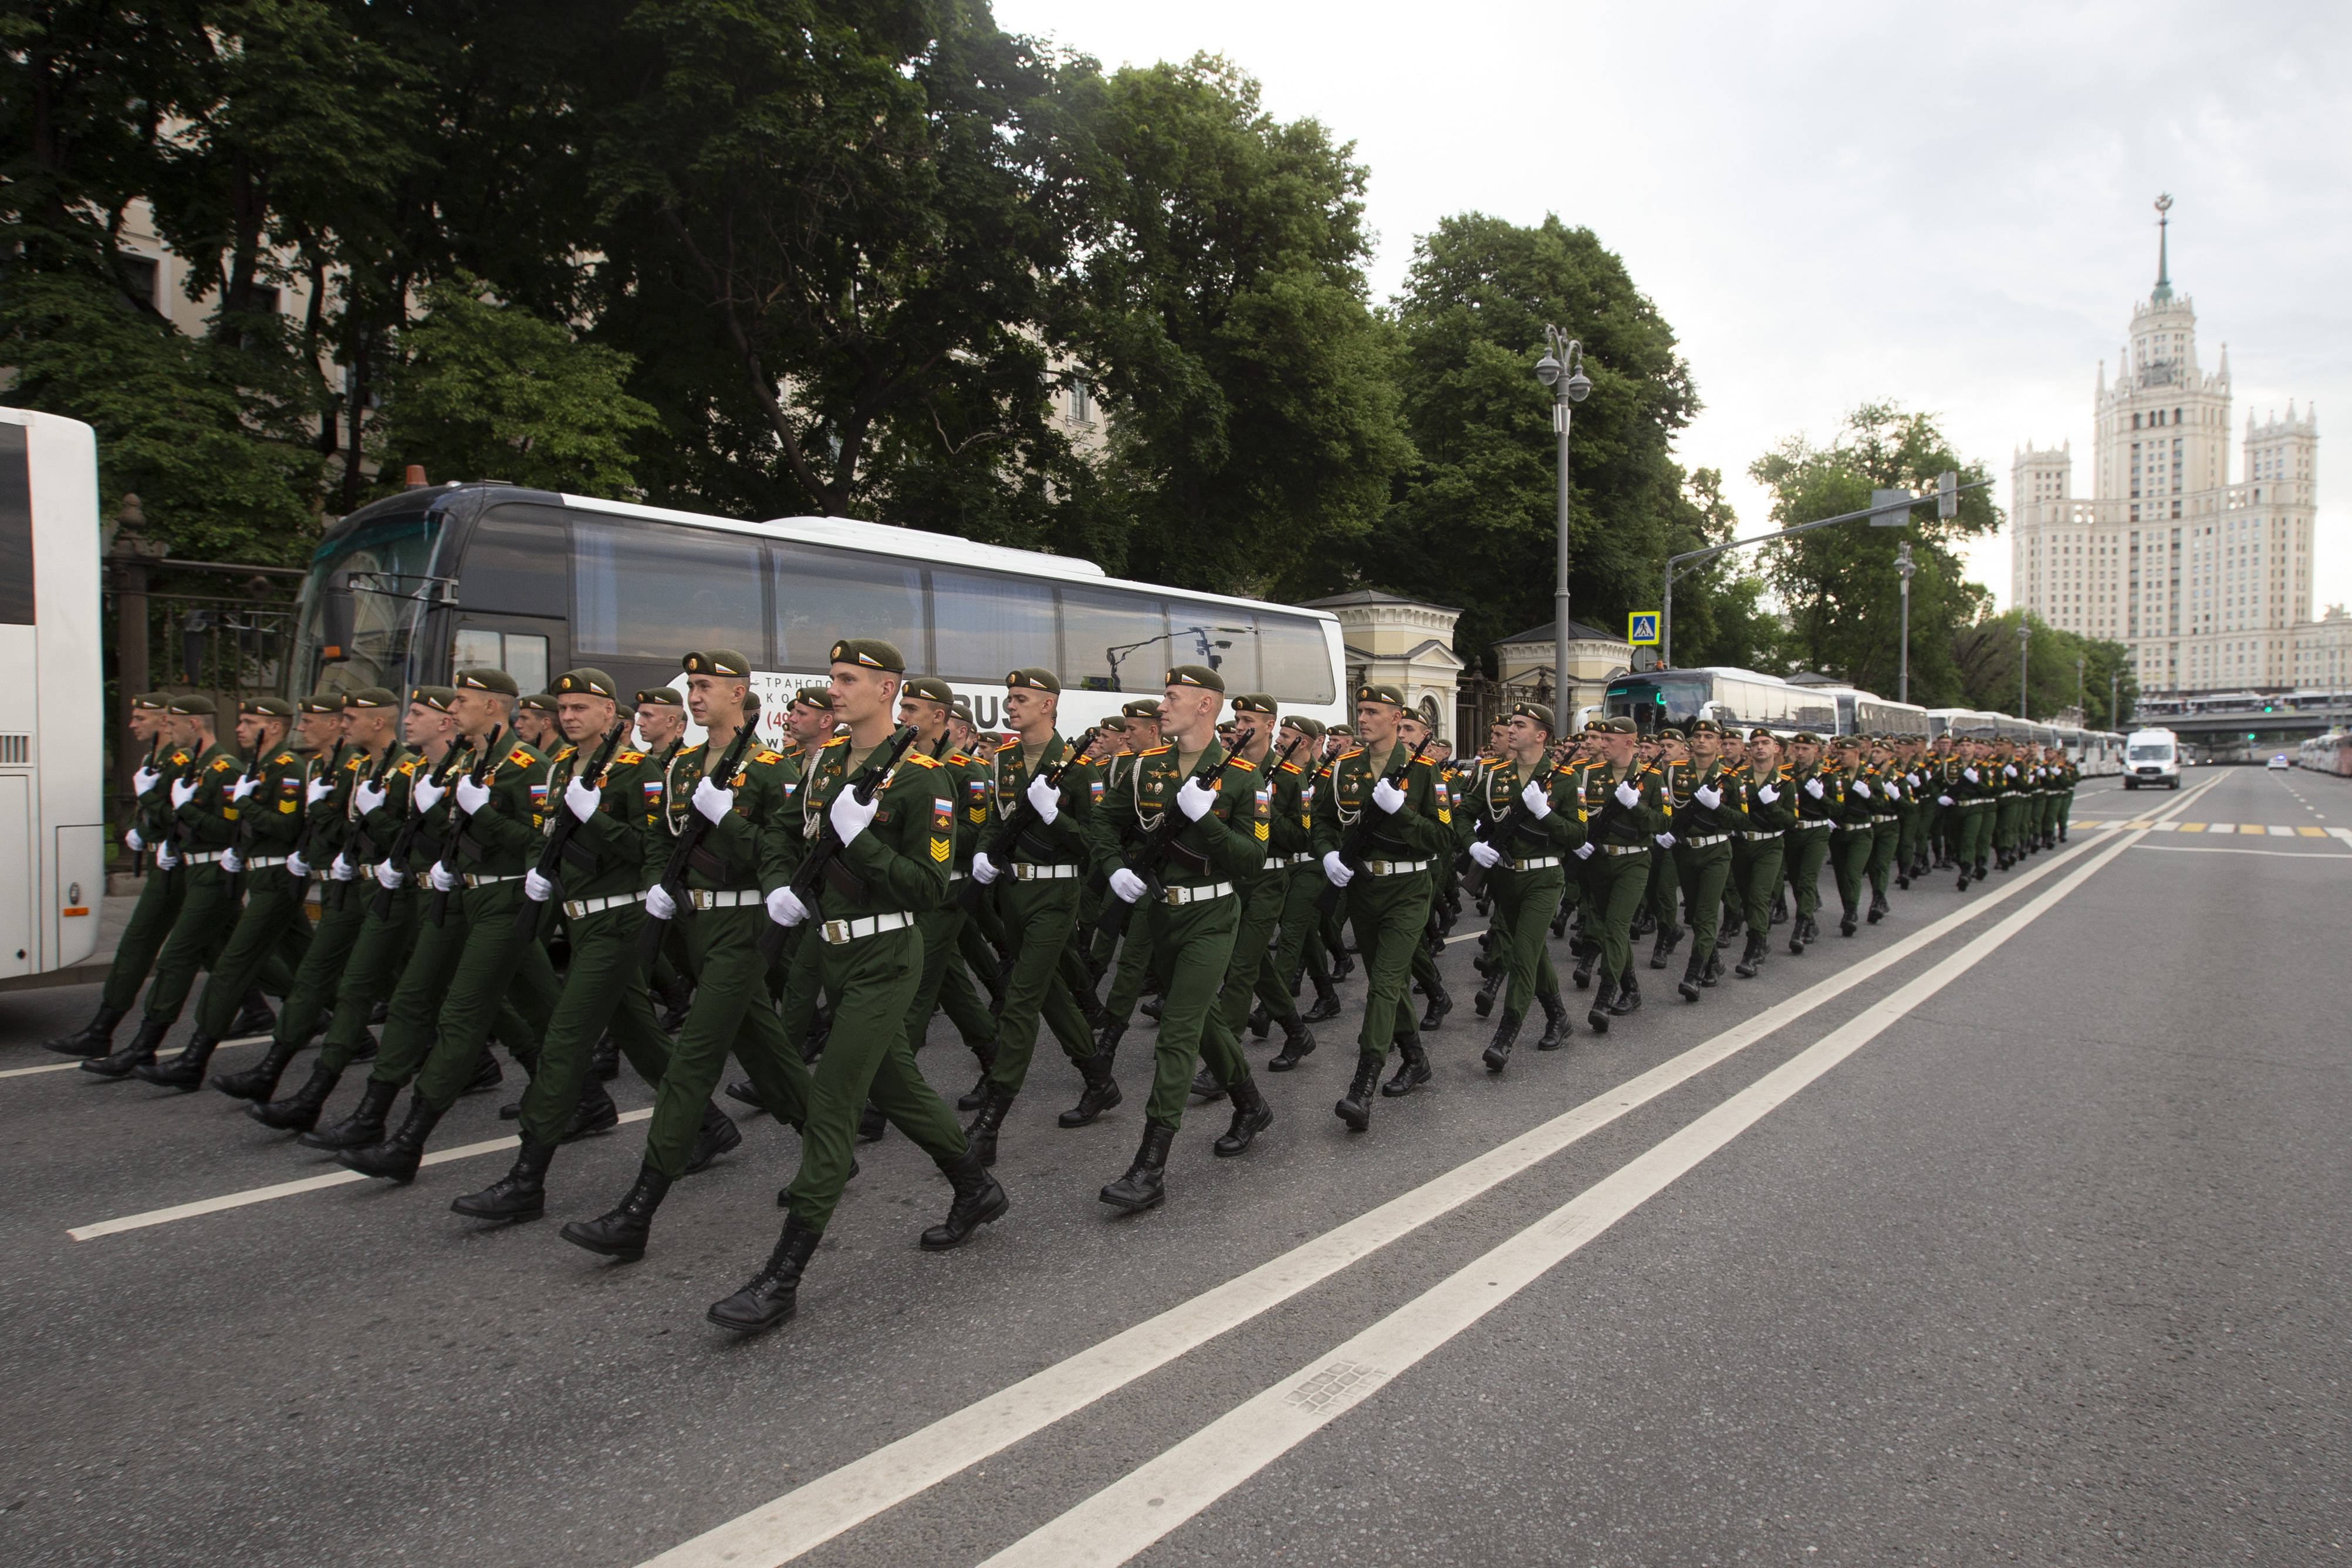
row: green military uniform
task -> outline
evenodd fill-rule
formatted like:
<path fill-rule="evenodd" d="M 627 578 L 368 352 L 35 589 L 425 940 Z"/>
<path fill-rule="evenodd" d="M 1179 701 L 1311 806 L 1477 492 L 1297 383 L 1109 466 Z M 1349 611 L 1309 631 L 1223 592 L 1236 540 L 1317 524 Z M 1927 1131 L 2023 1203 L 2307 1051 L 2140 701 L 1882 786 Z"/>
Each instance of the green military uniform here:
<path fill-rule="evenodd" d="M 1731 776 L 1717 763 L 1702 768 L 1694 762 L 1675 765 L 1667 772 L 1666 792 L 1673 814 L 1675 843 L 1671 850 L 1693 944 L 1678 990 L 1688 1000 L 1696 1001 L 1698 988 L 1715 984 L 1721 971 L 1717 953 L 1724 890 L 1732 870 L 1734 835 L 1746 827 L 1739 793 Z"/>
<path fill-rule="evenodd" d="M 969 917 L 960 896 L 917 915 L 923 951 L 922 969 L 907 1013 L 907 1034 L 910 1050 L 921 1047 L 933 1011 L 942 1011 L 986 1071 L 996 1055 L 997 1021 L 972 984 L 962 945 Z M 990 770 L 986 763 L 943 745 L 938 759 L 956 806 L 950 878 L 960 894 L 990 815 Z"/>
<path fill-rule="evenodd" d="M 1866 868 L 1873 895 L 1866 918 L 1874 924 L 1890 910 L 1886 897 L 1889 879 L 1896 860 L 1907 790 L 1900 767 L 1890 759 L 1873 763 L 1871 804 L 1872 847 Z"/>
<path fill-rule="evenodd" d="M 1958 857 L 1960 873 L 1958 887 L 1964 891 L 1970 879 L 1984 880 L 1998 803 L 1998 770 L 1982 758 L 1958 759 L 1948 789 L 1954 803 L 1958 826 Z"/>
<path fill-rule="evenodd" d="M 1744 978 L 1753 978 L 1769 956 L 1771 906 L 1782 884 L 1787 833 L 1795 821 L 1795 783 L 1790 768 L 1779 763 L 1759 771 L 1752 762 L 1740 768 L 1735 782 L 1738 793 L 1743 826 L 1738 829 L 1733 847 L 1733 879 L 1738 887 L 1747 933 L 1745 950 L 1734 971 Z"/>
<path fill-rule="evenodd" d="M 1587 843 L 1578 851 L 1585 865 L 1588 889 L 1587 936 L 1599 943 L 1600 977 L 1587 1021 L 1596 1032 L 1606 1032 L 1610 1019 L 1638 1008 L 1641 998 L 1631 953 L 1632 922 L 1648 890 L 1649 852 L 1674 824 L 1663 771 L 1635 759 L 1621 770 L 1603 761 L 1591 762 L 1577 772 L 1576 795 L 1586 819 Z M 1633 721 L 1618 718 L 1608 721 L 1612 731 Z"/>
<path fill-rule="evenodd" d="M 1842 908 L 1841 932 L 1851 938 L 1859 927 L 1861 893 L 1875 847 L 1876 815 L 1880 803 L 1880 770 L 1864 761 L 1859 748 L 1841 745 L 1837 762 L 1822 772 L 1824 782 L 1833 777 L 1840 801 L 1832 816 L 1831 865 Z"/>
<path fill-rule="evenodd" d="M 1490 977 L 1499 976 L 1504 1012 L 1484 1058 L 1490 1071 L 1503 1071 L 1529 1008 L 1540 1005 L 1548 1021 L 1538 1047 L 1555 1050 L 1562 1042 L 1567 1014 L 1547 944 L 1549 924 L 1567 889 L 1567 867 L 1586 837 L 1586 813 L 1576 793 L 1576 775 L 1540 758 L 1526 769 L 1507 759 L 1476 773 L 1461 816 L 1472 819 L 1475 847 L 1468 851 L 1485 874 L 1484 895 L 1491 906 L 1490 928 L 1500 933 L 1489 955 Z M 1549 733 L 1551 714 L 1538 704 L 1515 704 L 1513 714 L 1535 718 Z M 1535 789 L 1543 815 L 1537 815 L 1525 797 Z"/>
<path fill-rule="evenodd" d="M 1262 787 L 1266 791 L 1269 832 L 1266 864 L 1279 891 L 1274 943 L 1262 959 L 1255 993 L 1285 1037 L 1285 1045 L 1267 1064 L 1270 1071 L 1290 1071 L 1317 1045 L 1307 1024 L 1336 1014 L 1337 999 L 1321 951 L 1315 901 L 1327 884 L 1313 850 L 1314 771 L 1297 762 L 1276 760 Z M 1307 1014 L 1301 1014 L 1294 1000 L 1302 972 L 1311 968 L 1318 1002 Z M 1294 720 L 1305 741 L 1299 754 L 1311 756 L 1321 732 L 1319 724 Z"/>
<path fill-rule="evenodd" d="M 1846 807 L 1842 778 L 1823 763 L 1790 766 L 1790 800 L 1795 816 L 1784 840 L 1787 877 L 1793 893 L 1795 914 L 1790 936 L 1790 953 L 1801 954 L 1819 932 L 1814 918 L 1820 907 L 1819 875 L 1832 850 L 1833 832 Z M 1821 743 L 1808 735 L 1799 735 L 1798 743 Z"/>

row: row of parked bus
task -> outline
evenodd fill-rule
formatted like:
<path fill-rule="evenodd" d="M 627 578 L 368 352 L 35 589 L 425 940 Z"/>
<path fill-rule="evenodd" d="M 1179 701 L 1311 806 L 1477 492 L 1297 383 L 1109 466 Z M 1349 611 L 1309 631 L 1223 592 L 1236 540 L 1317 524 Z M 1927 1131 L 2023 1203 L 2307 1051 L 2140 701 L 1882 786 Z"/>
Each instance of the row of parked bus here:
<path fill-rule="evenodd" d="M 2352 691 L 2297 688 L 2290 691 L 2267 693 L 2247 690 L 2186 695 L 2143 697 L 2135 702 L 2135 717 L 2154 720 L 2215 714 L 2352 710 Z"/>
<path fill-rule="evenodd" d="M 2337 777 L 2352 777 L 2352 733 L 2340 729 L 2300 742 L 2298 763 L 2305 770 Z"/>
<path fill-rule="evenodd" d="M 1960 709 L 1927 709 L 1847 686 L 1793 683 L 1780 678 L 1729 666 L 1630 674 L 1611 682 L 1603 707 L 1608 715 L 1631 717 L 1646 731 L 1664 727 L 1685 728 L 1702 717 L 1746 728 L 1763 727 L 1786 735 L 1805 730 L 1824 735 L 1889 732 L 2007 739 L 2042 747 L 2059 746 L 2087 777 L 2120 773 L 2126 743 L 2121 734 L 2033 722 L 2011 715 Z"/>

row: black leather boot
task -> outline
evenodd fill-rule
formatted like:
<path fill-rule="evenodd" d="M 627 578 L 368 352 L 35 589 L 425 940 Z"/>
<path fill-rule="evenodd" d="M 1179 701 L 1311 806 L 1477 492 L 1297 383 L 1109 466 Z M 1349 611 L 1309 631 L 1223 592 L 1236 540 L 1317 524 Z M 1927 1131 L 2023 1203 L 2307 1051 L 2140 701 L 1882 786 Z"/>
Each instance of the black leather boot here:
<path fill-rule="evenodd" d="M 1393 1098 L 1401 1097 L 1431 1081 L 1433 1076 L 1428 1058 L 1418 1037 L 1407 1036 L 1396 1044 L 1401 1059 L 1397 1069 L 1380 1090 L 1383 1097 Z"/>
<path fill-rule="evenodd" d="M 1986 864 L 1980 859 L 1975 866 L 1971 874 L 1973 880 L 1981 883 L 1989 879 Z"/>
<path fill-rule="evenodd" d="M 1558 1050 L 1566 1043 L 1569 1028 L 1568 1010 L 1561 994 L 1538 993 L 1538 1000 L 1545 1016 L 1545 1026 L 1536 1044 L 1539 1051 Z"/>
<path fill-rule="evenodd" d="M 158 1048 L 171 1027 L 170 1022 L 143 1018 L 131 1042 L 106 1055 L 84 1060 L 79 1065 L 80 1070 L 111 1079 L 121 1079 L 129 1077 L 137 1067 L 153 1061 Z"/>
<path fill-rule="evenodd" d="M 569 1142 L 589 1135 L 612 1130 L 618 1125 L 618 1108 L 602 1084 L 592 1078 L 583 1087 L 573 1111 L 559 1137 L 558 1142 Z"/>
<path fill-rule="evenodd" d="M 869 1100 L 863 1108 L 856 1132 L 856 1141 L 862 1142 L 877 1142 L 887 1135 L 888 1125 L 887 1118 L 878 1106 Z"/>
<path fill-rule="evenodd" d="M 1331 976 L 1335 983 L 1347 981 L 1354 973 L 1357 966 L 1351 951 L 1344 948 L 1331 954 Z"/>
<path fill-rule="evenodd" d="M 1961 865 L 1957 883 L 1957 891 L 1966 892 L 1971 879 L 1969 868 Z"/>
<path fill-rule="evenodd" d="M 1271 1015 L 1265 1004 L 1261 1001 L 1253 1007 L 1248 1016 L 1247 1026 L 1255 1037 L 1262 1041 L 1268 1038 L 1272 1026 Z"/>
<path fill-rule="evenodd" d="M 404 1184 L 413 1180 L 419 1167 L 427 1138 L 444 1112 L 427 1103 L 420 1092 L 412 1092 L 409 1112 L 398 1129 L 379 1143 L 341 1151 L 336 1157 L 338 1163 L 362 1174 L 388 1179 Z"/>
<path fill-rule="evenodd" d="M 1801 956 L 1805 951 L 1807 921 L 1800 915 L 1790 922 L 1788 948 L 1791 956 Z"/>
<path fill-rule="evenodd" d="M 595 1078 L 602 1082 L 609 1082 L 617 1078 L 620 1068 L 620 1054 L 618 1042 L 608 1029 L 601 1036 L 594 1048 L 592 1060 Z"/>
<path fill-rule="evenodd" d="M 1164 1167 L 1175 1130 L 1159 1122 L 1147 1121 L 1139 1148 L 1126 1174 L 1100 1190 L 1099 1200 L 1131 1214 L 1155 1207 L 1165 1202 Z"/>
<path fill-rule="evenodd" d="M 1013 1098 L 992 1083 L 985 1087 L 982 1104 L 966 1131 L 971 1149 L 983 1166 L 992 1166 L 995 1162 L 998 1132 L 1013 1102 Z"/>
<path fill-rule="evenodd" d="M 1719 921 L 1718 929 L 1718 942 L 1741 933 L 1745 927 L 1744 912 L 1727 907 Z"/>
<path fill-rule="evenodd" d="M 1678 994 L 1687 1002 L 1695 1003 L 1699 1000 L 1699 990 L 1704 978 L 1706 964 L 1695 951 L 1686 963 L 1685 973 L 1677 984 Z"/>
<path fill-rule="evenodd" d="M 1630 964 L 1620 979 L 1618 993 L 1610 1008 L 1612 1016 L 1622 1016 L 1640 1009 L 1643 1000 L 1638 985 L 1638 978 Z"/>
<path fill-rule="evenodd" d="M 544 1178 L 558 1146 L 552 1143 L 535 1143 L 526 1139 L 521 1144 L 513 1165 L 506 1175 L 481 1191 L 458 1196 L 451 1202 L 452 1212 L 469 1217 L 492 1221 L 518 1221 L 540 1218 L 544 1213 Z"/>
<path fill-rule="evenodd" d="M 727 1097 L 761 1111 L 767 1111 L 768 1108 L 751 1085 L 747 1082 L 739 1081 L 728 1083 L 723 1091 Z"/>
<path fill-rule="evenodd" d="M 1598 943 L 1588 942 L 1578 951 L 1578 962 L 1572 973 L 1571 980 L 1580 992 L 1591 986 L 1593 973 L 1599 958 L 1600 951 Z"/>
<path fill-rule="evenodd" d="M 1591 1006 L 1588 1013 L 1588 1024 L 1596 1034 L 1606 1034 L 1608 1031 L 1615 991 L 1614 978 L 1604 972 L 1594 993 Z"/>
<path fill-rule="evenodd" d="M 1769 942 L 1763 932 L 1750 930 L 1742 955 L 1734 967 L 1734 971 L 1740 978 L 1754 978 L 1762 967 L 1769 951 Z"/>
<path fill-rule="evenodd" d="M 1156 1022 L 1162 1016 L 1164 998 L 1157 995 L 1144 997 L 1139 1004 L 1139 1010 L 1141 1014 Z"/>
<path fill-rule="evenodd" d="M 971 1111 L 978 1109 L 984 1101 L 988 1089 L 990 1068 L 984 1065 L 980 1075 L 971 1088 L 958 1098 L 956 1105 L 960 1111 Z"/>
<path fill-rule="evenodd" d="M 124 1011 L 101 1005 L 97 1010 L 90 1022 L 73 1033 L 44 1041 L 45 1048 L 68 1056 L 87 1058 L 102 1057 L 111 1052 L 113 1033 L 125 1015 Z"/>
<path fill-rule="evenodd" d="M 1474 1012 L 1482 1019 L 1490 1016 L 1499 989 L 1507 976 L 1506 965 L 1498 962 L 1489 969 L 1480 985 L 1474 994 Z"/>
<path fill-rule="evenodd" d="M 737 1333 L 754 1333 L 777 1326 L 795 1314 L 797 1285 L 821 1238 L 822 1233 L 806 1226 L 797 1215 L 788 1215 L 774 1248 L 761 1270 L 734 1294 L 709 1308 L 706 1316 L 712 1324 Z"/>
<path fill-rule="evenodd" d="M 1367 1053 L 1360 1053 L 1355 1073 L 1346 1095 L 1335 1106 L 1335 1113 L 1355 1131 L 1365 1131 L 1369 1127 L 1372 1105 L 1378 1087 L 1381 1060 Z"/>
<path fill-rule="evenodd" d="M 273 1039 L 263 1059 L 253 1067 L 240 1071 L 213 1075 L 210 1080 L 211 1086 L 232 1098 L 256 1102 L 267 1102 L 275 1092 L 286 1068 L 299 1049 L 298 1044 Z"/>
<path fill-rule="evenodd" d="M 147 1061 L 132 1067 L 133 1075 L 147 1082 L 185 1092 L 201 1087 L 206 1067 L 219 1042 L 199 1030 L 191 1035 L 182 1051 L 168 1062 Z"/>
<path fill-rule="evenodd" d="M 1119 1105 L 1122 1099 L 1121 1091 L 1113 1076 L 1109 1060 L 1099 1052 L 1095 1056 L 1076 1062 L 1085 1082 L 1080 1098 L 1071 1109 L 1059 1114 L 1057 1123 L 1063 1128 L 1076 1128 L 1092 1124 L 1103 1111 Z"/>
<path fill-rule="evenodd" d="M 1851 938 L 1856 933 L 1859 924 L 1859 919 L 1853 906 L 1849 904 L 1843 906 L 1840 924 L 1841 936 L 1844 938 Z"/>
<path fill-rule="evenodd" d="M 1226 1091 L 1208 1068 L 1204 1066 L 1198 1068 L 1190 1089 L 1191 1095 L 1207 1103 L 1224 1098 Z"/>
<path fill-rule="evenodd" d="M 560 1233 L 562 1238 L 594 1253 L 630 1261 L 641 1259 L 649 1237 L 651 1221 L 670 1185 L 669 1178 L 648 1167 L 642 1167 L 634 1184 L 615 1207 L 593 1221 L 568 1223 Z"/>
<path fill-rule="evenodd" d="M 308 1080 L 293 1094 L 284 1099 L 253 1102 L 247 1107 L 247 1113 L 261 1124 L 276 1130 L 306 1132 L 312 1129 L 340 1079 L 341 1071 L 315 1063 Z"/>
<path fill-rule="evenodd" d="M 1770 922 L 1776 925 L 1785 923 L 1790 915 L 1785 888 L 1776 893 L 1770 912 Z"/>
<path fill-rule="evenodd" d="M 1301 1015 L 1307 1023 L 1323 1022 L 1337 1016 L 1340 1009 L 1336 988 L 1328 978 L 1317 977 L 1312 980 L 1317 1000 Z"/>
<path fill-rule="evenodd" d="M 1664 927 L 1660 929 L 1649 966 L 1659 971 L 1667 967 L 1667 960 L 1676 949 L 1684 933 L 1683 928 L 1676 926 L 1672 928 Z"/>
<path fill-rule="evenodd" d="M 1106 1021 L 1096 1033 L 1096 1055 L 1108 1065 L 1115 1060 L 1116 1051 L 1129 1027 L 1127 1020 L 1108 1021 L 1106 1014 Z"/>
<path fill-rule="evenodd" d="M 1889 903 L 1884 892 L 1874 892 L 1865 916 L 1869 923 L 1878 923 L 1891 911 Z"/>
<path fill-rule="evenodd" d="M 1505 1069 L 1524 1020 L 1518 1012 L 1507 1009 L 1498 1021 L 1494 1037 L 1483 1053 L 1483 1061 L 1491 1074 L 1501 1074 Z"/>
<path fill-rule="evenodd" d="M 1453 1007 L 1452 1000 L 1442 982 L 1433 979 L 1427 984 L 1426 992 L 1428 1002 L 1419 1026 L 1424 1033 L 1441 1027 L 1444 1019 Z"/>
<path fill-rule="evenodd" d="M 327 1128 L 305 1131 L 299 1140 L 304 1146 L 333 1152 L 372 1145 L 382 1139 L 384 1132 L 385 1118 L 399 1091 L 399 1086 L 370 1079 L 363 1087 L 361 1101 L 345 1119 Z"/>
<path fill-rule="evenodd" d="M 262 992 L 257 987 L 247 991 L 239 1012 L 232 1022 L 224 1038 L 239 1039 L 268 1035 L 274 1030 L 276 1016 Z"/>
<path fill-rule="evenodd" d="M 656 1026 L 665 1034 L 675 1034 L 681 1029 L 690 1008 L 692 994 L 692 984 L 681 976 L 667 988 L 655 993 L 661 1005 Z"/>
<path fill-rule="evenodd" d="M 1002 1186 L 968 1150 L 963 1155 L 935 1162 L 950 1181 L 952 1191 L 951 1204 L 944 1221 L 921 1232 L 919 1245 L 923 1250 L 940 1251 L 955 1248 L 966 1243 L 981 1226 L 1002 1217 L 1010 1209 L 1009 1198 Z"/>
<path fill-rule="evenodd" d="M 1700 977 L 1700 984 L 1706 988 L 1713 988 L 1718 984 L 1724 973 L 1723 951 L 1720 943 L 1710 952 Z"/>
<path fill-rule="evenodd" d="M 712 1102 L 707 1101 L 701 1118 L 696 1142 L 689 1152 L 684 1173 L 694 1174 L 704 1169 L 717 1158 L 739 1146 L 742 1141 L 741 1132 L 733 1119 Z"/>
<path fill-rule="evenodd" d="M 1271 1109 L 1253 1079 L 1245 1079 L 1231 1089 L 1233 1114 L 1227 1131 L 1214 1142 L 1212 1151 L 1216 1157 L 1234 1157 L 1244 1152 L 1257 1135 L 1270 1126 L 1274 1118 Z"/>
<path fill-rule="evenodd" d="M 1280 1021 L 1286 1037 L 1284 1045 L 1267 1063 L 1268 1071 L 1286 1072 L 1294 1069 L 1304 1058 L 1316 1050 L 1318 1042 L 1307 1026 L 1305 1015 L 1295 1013 Z"/>

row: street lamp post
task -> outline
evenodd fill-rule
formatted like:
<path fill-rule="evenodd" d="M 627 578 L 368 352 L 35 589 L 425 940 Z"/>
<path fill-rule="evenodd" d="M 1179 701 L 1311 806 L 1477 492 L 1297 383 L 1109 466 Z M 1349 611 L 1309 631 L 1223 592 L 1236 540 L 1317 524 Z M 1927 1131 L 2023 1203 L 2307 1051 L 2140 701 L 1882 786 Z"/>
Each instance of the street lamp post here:
<path fill-rule="evenodd" d="M 1898 543 L 1896 569 L 1900 581 L 1901 605 L 1898 701 L 1907 704 L 1908 666 L 1908 623 L 1911 582 L 1917 568 L 1912 558 L 1910 542 L 1906 539 Z"/>
<path fill-rule="evenodd" d="M 2120 669 L 2111 668 L 2111 687 L 2109 718 L 2110 723 L 2117 726 L 2116 732 L 2120 732 L 2119 693 Z"/>
<path fill-rule="evenodd" d="M 2030 721 L 2028 707 L 2028 693 L 2030 624 L 2021 617 L 2018 630 L 2021 668 L 2020 719 Z"/>
<path fill-rule="evenodd" d="M 2077 661 L 2078 680 L 2077 710 L 2087 721 L 2084 684 L 2086 667 L 2086 657 L 2078 655 Z"/>
<path fill-rule="evenodd" d="M 1571 484 L 1570 462 L 1571 405 L 1584 401 L 1592 384 L 1581 369 L 1581 344 L 1553 324 L 1545 325 L 1547 351 L 1535 367 L 1538 380 L 1554 393 L 1553 421 L 1557 440 L 1557 551 L 1555 600 L 1555 680 L 1558 700 L 1564 710 L 1570 688 L 1566 652 L 1570 639 L 1570 512 Z M 1570 717 L 1562 711 L 1562 722 Z"/>

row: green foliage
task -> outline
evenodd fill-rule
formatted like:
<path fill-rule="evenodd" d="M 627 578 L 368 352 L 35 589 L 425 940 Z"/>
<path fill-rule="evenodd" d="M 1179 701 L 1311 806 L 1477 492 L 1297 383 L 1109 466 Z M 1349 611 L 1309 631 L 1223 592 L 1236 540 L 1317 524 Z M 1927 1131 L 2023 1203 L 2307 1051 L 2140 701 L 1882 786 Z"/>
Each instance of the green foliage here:
<path fill-rule="evenodd" d="M 2083 703 L 2087 729 L 2124 731 L 2137 700 L 2137 689 L 2127 649 L 2120 643 L 2085 637 L 2053 627 L 2029 612 L 2014 610 L 1987 616 L 1958 633 L 1952 648 L 1963 688 L 1959 705 L 1989 711 L 2016 713 L 2020 697 L 2019 626 L 2027 626 L 2025 682 L 2030 718 L 2047 722 L 2059 710 Z M 2119 677 L 2117 707 L 2125 717 L 2121 723 L 2110 707 L 2110 677 Z"/>
<path fill-rule="evenodd" d="M 1964 683 L 1954 655 L 1955 638 L 1989 607 L 1990 592 L 1967 580 L 1955 547 L 1960 540 L 1996 531 L 2002 519 L 1985 489 L 1963 492 L 1956 519 L 1939 520 L 1931 507 L 1916 508 L 1907 529 L 1876 528 L 1861 519 L 1768 547 L 1767 577 L 1789 616 L 1788 658 L 1885 696 L 1897 693 L 1901 659 L 1900 579 L 1896 571 L 1897 545 L 1908 538 L 1916 566 L 1910 602 L 1910 699 L 1926 707 L 1961 705 Z M 1889 403 L 1858 407 L 1827 447 L 1794 436 L 1750 466 L 1750 476 L 1774 491 L 1773 521 L 1783 528 L 1869 507 L 1874 489 L 1932 489 L 1940 473 L 1954 470 L 1965 485 L 1985 478 L 1984 465 L 1961 462 L 1931 416 L 1906 411 Z"/>
<path fill-rule="evenodd" d="M 416 461 L 435 479 L 496 478 L 535 488 L 616 496 L 633 491 L 631 441 L 658 424 L 657 411 L 624 390 L 633 363 L 627 355 L 600 345 L 576 342 L 567 330 L 519 308 L 480 299 L 478 280 L 462 275 L 424 290 L 425 314 L 400 339 L 406 360 L 395 375 L 389 410 L 376 455 L 388 479 Z"/>

